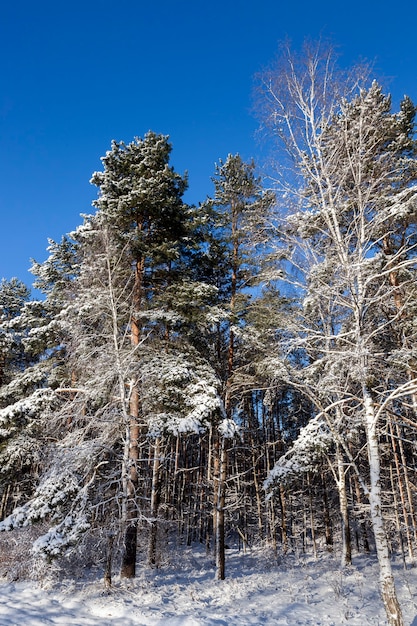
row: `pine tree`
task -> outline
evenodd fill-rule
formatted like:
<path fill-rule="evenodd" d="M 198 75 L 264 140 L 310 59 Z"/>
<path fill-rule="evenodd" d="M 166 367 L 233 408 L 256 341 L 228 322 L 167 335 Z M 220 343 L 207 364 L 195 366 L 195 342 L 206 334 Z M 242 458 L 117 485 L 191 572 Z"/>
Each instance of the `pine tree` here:
<path fill-rule="evenodd" d="M 29 299 L 30 293 L 29 288 L 16 278 L 9 281 L 3 279 L 0 284 L 0 405 L 2 409 L 21 399 L 21 390 L 14 383 L 15 378 L 19 376 L 30 363 L 30 356 L 26 354 L 23 342 L 26 333 L 19 323 L 19 317 L 22 309 Z M 0 473 L 1 477 L 0 490 L 1 496 L 0 519 L 6 515 L 11 497 L 16 494 L 19 482 L 21 492 L 25 492 L 24 470 L 20 451 L 16 450 L 16 443 L 19 439 L 21 432 L 21 426 L 12 414 L 3 411 L 1 415 L 1 439 L 0 452 L 1 468 Z"/>
<path fill-rule="evenodd" d="M 0 341 L 0 387 L 10 382 L 15 372 L 23 369 L 25 362 L 24 349 L 22 343 L 22 338 L 19 334 L 13 327 L 13 322 L 20 313 L 22 308 L 29 298 L 30 292 L 26 285 L 25 285 L 15 277 L 8 281 L 2 279 L 0 286 L 0 310 L 1 314 Z"/>
<path fill-rule="evenodd" d="M 166 284 L 166 275 L 178 256 L 178 241 L 184 234 L 183 226 L 186 208 L 181 198 L 186 188 L 186 180 L 174 172 L 168 163 L 171 150 L 167 138 L 150 132 L 143 139 L 137 139 L 128 145 L 113 142 L 112 148 L 103 159 L 104 171 L 94 173 L 92 183 L 99 187 L 100 195 L 95 204 L 112 237 L 118 241 L 118 248 L 128 264 L 133 268 L 133 280 L 130 305 L 133 314 L 129 320 L 132 346 L 137 348 L 142 341 L 143 325 L 139 317 L 144 308 L 146 301 L 152 299 L 152 292 L 157 287 L 162 290 Z M 138 484 L 137 462 L 139 457 L 141 400 L 138 385 L 134 383 L 131 394 L 129 410 L 130 420 L 127 435 L 128 458 L 126 462 L 128 475 L 127 480 L 127 498 L 125 550 L 122 568 L 122 576 L 130 577 L 135 575 L 138 512 L 136 503 Z"/>
<path fill-rule="evenodd" d="M 45 519 L 54 520 L 50 530 L 35 541 L 34 551 L 50 558 L 64 555 L 76 544 L 88 546 L 94 536 L 102 546 L 108 545 L 106 580 L 111 580 L 111 546 L 117 546 L 122 535 L 122 576 L 135 574 L 137 530 L 141 517 L 150 521 L 148 553 L 149 564 L 155 564 L 158 512 L 161 490 L 169 491 L 160 481 L 169 475 L 159 457 L 166 445 L 190 432 L 199 438 L 223 412 L 219 380 L 210 358 L 211 327 L 216 313 L 217 288 L 198 279 L 201 275 L 197 247 L 193 236 L 196 211 L 181 201 L 187 182 L 169 166 L 170 147 L 167 137 L 151 134 L 128 145 L 114 143 L 103 160 L 105 171 L 94 174 L 92 181 L 100 187 L 94 215 L 84 215 L 84 223 L 60 243 L 50 242 L 50 257 L 42 264 L 34 264 L 38 287 L 44 291 L 46 299 L 32 304 L 25 313 L 32 326 L 27 338 L 29 348 L 40 357 L 34 368 L 39 375 L 39 402 L 35 408 L 34 394 L 12 408 L 31 415 L 25 435 L 35 423 L 42 457 L 32 489 L 0 526 L 3 531 Z M 153 458 L 151 474 L 147 458 Z M 191 258 L 192 272 L 186 272 Z"/>
<path fill-rule="evenodd" d="M 217 363 L 224 385 L 224 404 L 229 426 L 222 422 L 213 434 L 214 446 L 214 524 L 217 577 L 222 580 L 225 576 L 225 510 L 229 438 L 234 431 L 237 418 L 237 407 L 241 402 L 241 391 L 238 384 L 233 385 L 233 378 L 237 369 L 243 366 L 238 350 L 238 337 L 245 335 L 245 320 L 251 298 L 249 291 L 255 274 L 255 256 L 256 241 L 254 234 L 255 227 L 262 230 L 274 199 L 273 194 L 263 191 L 260 179 L 256 177 L 254 161 L 246 164 L 238 154 L 228 156 L 225 162 L 220 161 L 216 168 L 216 174 L 213 179 L 215 190 L 214 196 L 206 201 L 204 209 L 208 211 L 213 225 L 208 238 L 210 259 L 221 270 L 217 274 L 220 301 L 226 308 L 227 314 L 222 324 L 218 324 L 217 351 Z"/>

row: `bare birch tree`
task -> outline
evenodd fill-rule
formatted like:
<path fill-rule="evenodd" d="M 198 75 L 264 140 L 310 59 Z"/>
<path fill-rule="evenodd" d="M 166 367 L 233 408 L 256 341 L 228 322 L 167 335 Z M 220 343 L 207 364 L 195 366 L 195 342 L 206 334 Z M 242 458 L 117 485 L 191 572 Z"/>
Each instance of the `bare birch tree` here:
<path fill-rule="evenodd" d="M 388 315 L 383 304 L 394 300 L 397 291 L 389 276 L 408 273 L 409 282 L 415 267 L 413 251 L 406 240 L 390 256 L 381 251 L 381 242 L 392 230 L 393 219 L 416 212 L 417 204 L 416 172 L 399 147 L 409 139 L 399 116 L 391 113 L 391 102 L 376 82 L 366 88 L 367 73 L 362 69 L 345 78 L 336 72 L 332 51 L 319 46 L 307 48 L 301 56 L 293 55 L 287 46 L 284 50 L 281 66 L 261 76 L 261 89 L 264 99 L 264 121 L 281 141 L 294 166 L 292 177 L 282 170 L 278 171 L 277 181 L 284 196 L 282 202 L 296 207 L 286 221 L 288 248 L 286 258 L 293 268 L 292 281 L 304 296 L 303 308 L 292 339 L 287 342 L 288 355 L 295 350 L 304 350 L 309 364 L 292 374 L 304 388 L 329 426 L 336 440 L 348 455 L 347 439 L 352 425 L 360 425 L 366 435 L 369 475 L 360 477 L 369 505 L 380 570 L 380 588 L 389 624 L 399 626 L 403 624 L 392 573 L 382 511 L 379 436 L 379 424 L 389 403 L 408 398 L 415 392 L 417 381 L 406 374 L 413 355 L 410 351 L 395 351 L 395 365 L 384 347 L 384 337 L 394 326 L 399 313 Z M 389 376 L 380 374 L 389 367 Z"/>

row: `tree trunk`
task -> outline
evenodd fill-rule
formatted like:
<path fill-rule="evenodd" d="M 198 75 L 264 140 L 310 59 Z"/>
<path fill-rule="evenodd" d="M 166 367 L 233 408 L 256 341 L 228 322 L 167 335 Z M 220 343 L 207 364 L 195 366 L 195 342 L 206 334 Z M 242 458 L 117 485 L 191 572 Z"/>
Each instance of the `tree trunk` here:
<path fill-rule="evenodd" d="M 361 518 L 359 523 L 361 534 L 363 551 L 366 553 L 370 553 L 370 549 L 368 537 L 366 519 Z M 357 506 L 358 504 L 361 509 L 362 501 L 362 495 L 359 481 L 356 472 L 352 472 L 352 478 L 355 497 Z"/>
<path fill-rule="evenodd" d="M 409 511 L 409 520 L 413 532 L 414 542 L 416 545 L 417 541 L 417 532 L 414 507 L 410 484 L 408 476 L 408 471 L 407 462 L 405 454 L 404 449 L 401 433 L 398 423 L 396 423 L 396 431 L 398 439 L 398 445 L 400 452 L 401 461 L 403 469 L 405 485 L 407 494 Z M 413 553 L 411 556 L 413 557 Z"/>
<path fill-rule="evenodd" d="M 307 480 L 309 496 L 309 509 L 310 519 L 311 537 L 312 541 L 313 553 L 315 560 L 317 557 L 317 544 L 316 539 L 315 522 L 313 506 L 313 498 L 310 473 L 308 472 L 307 476 Z"/>
<path fill-rule="evenodd" d="M 370 473 L 369 501 L 372 524 L 380 571 L 380 590 L 387 616 L 388 626 L 404 626 L 401 609 L 397 598 L 390 560 L 387 538 L 382 516 L 382 509 L 380 475 L 380 461 L 376 418 L 372 399 L 368 390 L 364 388 L 363 392 L 365 409 L 365 424 L 367 436 L 367 444 Z"/>
<path fill-rule="evenodd" d="M 137 530 L 138 514 L 136 498 L 138 483 L 138 471 L 137 464 L 139 456 L 139 427 L 138 423 L 139 403 L 138 391 L 135 387 L 132 391 L 132 396 L 130 406 L 130 417 L 127 429 L 126 442 L 127 453 L 126 474 L 127 472 L 125 527 L 125 533 L 122 560 L 121 572 L 120 574 L 122 578 L 133 578 L 136 574 Z"/>
<path fill-rule="evenodd" d="M 220 462 L 220 471 L 218 485 L 217 510 L 216 523 L 216 527 L 215 531 L 216 535 L 216 578 L 219 580 L 225 580 L 225 501 L 226 487 L 227 459 L 226 440 L 223 436 L 221 441 Z"/>
<path fill-rule="evenodd" d="M 286 493 L 284 488 L 281 484 L 279 491 L 279 500 L 281 512 L 281 537 L 283 553 L 286 554 L 288 550 L 288 536 L 287 513 L 287 506 Z M 275 538 L 275 527 L 273 531 Z"/>
<path fill-rule="evenodd" d="M 398 512 L 399 510 L 399 505 L 398 503 L 394 475 L 392 462 L 390 465 L 390 474 L 391 486 L 393 497 L 394 513 L 396 525 L 397 533 L 398 533 L 399 541 L 403 563 L 404 569 L 406 569 L 406 557 L 404 547 L 404 543 L 401 529 L 401 525 Z"/>
<path fill-rule="evenodd" d="M 154 448 L 153 470 L 152 477 L 151 499 L 150 508 L 150 530 L 148 552 L 148 565 L 153 567 L 156 563 L 157 528 L 158 530 L 157 519 L 160 497 L 159 473 L 160 469 L 160 463 L 161 441 L 158 436 L 155 441 Z"/>
<path fill-rule="evenodd" d="M 125 532 L 121 570 L 121 578 L 131 578 L 135 576 L 136 572 L 137 528 L 138 513 L 137 508 L 136 495 L 138 484 L 138 469 L 140 425 L 139 427 L 140 404 L 139 390 L 136 382 L 134 382 L 131 392 L 129 412 L 130 416 L 127 432 L 127 439 L 126 443 L 127 453 L 126 469 L 127 475 L 126 513 L 125 522 Z M 135 282 L 133 298 L 133 312 L 140 311 L 142 296 L 144 264 L 144 260 L 138 260 L 135 269 Z M 138 321 L 133 317 L 131 321 L 131 343 L 134 349 L 139 345 L 141 330 Z"/>
<path fill-rule="evenodd" d="M 337 446 L 337 463 L 338 473 L 337 482 L 342 529 L 342 566 L 350 565 L 352 561 L 351 550 L 351 537 L 349 519 L 346 486 L 346 479 L 342 453 L 339 446 Z"/>
<path fill-rule="evenodd" d="M 333 550 L 333 533 L 331 520 L 328 499 L 326 481 L 324 476 L 322 472 L 321 478 L 323 493 L 324 520 L 325 528 L 325 538 L 327 550 L 330 552 Z"/>
<path fill-rule="evenodd" d="M 257 507 L 258 528 L 259 534 L 259 539 L 262 541 L 264 538 L 263 522 L 262 511 L 262 501 L 258 475 L 258 471 L 256 457 L 255 453 L 256 447 L 254 439 L 253 434 L 251 434 L 250 442 L 251 446 L 251 460 L 253 476 L 253 482 L 255 490 L 256 503 Z"/>
<path fill-rule="evenodd" d="M 112 568 L 113 546 L 115 534 L 111 531 L 107 534 L 106 558 L 106 563 L 104 575 L 104 585 L 106 589 L 110 589 L 112 582 Z"/>
<path fill-rule="evenodd" d="M 217 553 L 217 538 L 218 516 L 220 485 L 220 442 L 218 433 L 212 426 L 212 460 L 213 466 L 212 470 L 213 490 L 212 529 L 212 550 L 215 560 Z"/>
<path fill-rule="evenodd" d="M 391 437 L 393 455 L 397 477 L 397 481 L 399 492 L 403 515 L 404 525 L 406 533 L 408 550 L 410 559 L 413 559 L 413 550 L 410 532 L 409 517 L 407 508 L 401 471 L 398 452 L 392 425 L 391 418 L 389 421 L 389 430 Z M 400 540 L 402 541 L 401 530 L 401 525 L 399 525 Z M 393 489 L 395 489 L 395 485 L 393 483 Z"/>

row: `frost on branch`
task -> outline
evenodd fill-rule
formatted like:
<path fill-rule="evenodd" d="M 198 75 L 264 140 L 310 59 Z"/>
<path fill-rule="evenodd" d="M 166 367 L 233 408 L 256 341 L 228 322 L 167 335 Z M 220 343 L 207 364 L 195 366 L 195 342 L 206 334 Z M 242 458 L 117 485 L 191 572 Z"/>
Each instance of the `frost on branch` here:
<path fill-rule="evenodd" d="M 40 537 L 34 542 L 32 550 L 35 555 L 39 554 L 45 558 L 50 558 L 60 556 L 72 546 L 76 544 L 82 536 L 91 526 L 85 515 L 78 516 L 73 513 L 69 513 L 61 523 L 49 529 L 48 532 Z"/>
<path fill-rule="evenodd" d="M 233 439 L 237 435 L 239 435 L 239 426 L 232 419 L 224 418 L 220 423 L 218 429 L 220 436 L 226 439 Z"/>
<path fill-rule="evenodd" d="M 29 500 L 17 508 L 0 523 L 0 531 L 10 531 L 16 528 L 25 527 L 46 520 L 52 524 L 47 533 L 38 538 L 33 547 L 34 552 L 49 558 L 61 555 L 71 546 L 75 545 L 81 537 L 90 527 L 91 508 L 100 489 L 97 480 L 97 468 L 108 463 L 105 461 L 97 462 L 103 448 L 91 441 L 80 442 L 78 436 L 77 443 L 71 440 L 64 439 L 61 444 L 51 449 L 52 464 L 40 479 L 37 489 Z"/>
<path fill-rule="evenodd" d="M 0 452 L 0 478 L 3 480 L 9 480 L 9 477 L 14 475 L 17 468 L 20 470 L 24 468 L 29 468 L 35 465 L 39 466 L 41 462 L 44 449 L 44 447 L 38 439 L 26 432 L 20 434 L 8 441 L 7 446 L 3 447 Z"/>
<path fill-rule="evenodd" d="M 59 515 L 63 506 L 69 502 L 79 490 L 78 481 L 75 476 L 67 472 L 60 474 L 54 471 L 42 481 L 31 500 L 23 506 L 17 508 L 6 518 L 0 524 L 0 531 L 8 531 L 18 527 L 23 527 L 49 517 L 56 519 Z"/>
<path fill-rule="evenodd" d="M 37 389 L 32 395 L 2 409 L 0 409 L 0 437 L 10 436 L 11 432 L 8 427 L 19 419 L 25 419 L 34 418 L 49 406 L 54 396 L 53 390 L 48 389 Z M 4 435 L 2 430 L 8 428 L 4 431 Z"/>
<path fill-rule="evenodd" d="M 326 452 L 331 447 L 333 440 L 332 436 L 326 424 L 321 419 L 313 418 L 306 426 L 301 429 L 298 437 L 295 441 L 291 449 L 279 459 L 267 478 L 264 483 L 264 488 L 268 490 L 273 488 L 275 484 L 287 484 L 303 473 L 316 471 L 317 467 L 317 462 Z"/>
<path fill-rule="evenodd" d="M 207 429 L 213 416 L 223 413 L 223 404 L 220 395 L 220 385 L 218 379 L 210 365 L 196 354 L 191 352 L 184 353 L 174 351 L 157 353 L 152 350 L 146 359 L 146 365 L 142 381 L 142 395 L 143 409 L 149 422 L 150 434 L 155 435 L 165 431 L 175 434 L 182 432 L 194 432 L 198 434 Z"/>

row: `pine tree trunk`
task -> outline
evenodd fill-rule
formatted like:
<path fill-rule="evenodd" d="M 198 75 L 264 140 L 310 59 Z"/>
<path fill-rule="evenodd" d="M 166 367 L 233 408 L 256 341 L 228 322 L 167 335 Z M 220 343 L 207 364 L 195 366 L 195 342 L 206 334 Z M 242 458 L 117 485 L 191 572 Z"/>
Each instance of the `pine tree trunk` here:
<path fill-rule="evenodd" d="M 325 530 L 325 538 L 327 550 L 331 552 L 333 548 L 333 535 L 332 526 L 329 507 L 327 491 L 326 482 L 322 473 L 321 478 L 323 493 L 324 518 Z"/>
<path fill-rule="evenodd" d="M 307 480 L 309 496 L 309 507 L 310 519 L 311 537 L 312 541 L 313 551 L 314 558 L 317 558 L 317 544 L 316 539 L 315 522 L 313 504 L 313 498 L 310 472 L 307 475 Z"/>
<path fill-rule="evenodd" d="M 136 490 L 138 485 L 136 461 L 134 457 L 135 444 L 134 435 L 136 425 L 136 421 L 132 416 L 128 416 L 126 420 L 126 432 L 125 436 L 123 468 L 123 498 L 122 519 L 124 532 L 124 536 L 122 550 L 122 557 L 120 574 L 122 578 L 131 578 L 135 576 L 136 560 L 137 526 Z"/>
<path fill-rule="evenodd" d="M 368 554 L 370 551 L 368 536 L 367 531 L 367 525 L 365 520 L 361 519 L 359 524 L 360 526 L 362 541 L 363 551 Z M 354 471 L 352 474 L 352 479 L 354 487 L 354 491 L 357 505 L 362 505 L 362 495 L 358 478 L 356 473 Z"/>
<path fill-rule="evenodd" d="M 393 454 L 397 477 L 397 481 L 401 503 L 403 517 L 407 540 L 407 544 L 409 556 L 412 560 L 413 556 L 413 552 L 408 516 L 408 511 L 407 509 L 403 483 L 400 465 L 395 437 L 393 431 L 391 420 L 389 422 L 389 430 L 391 437 L 392 446 Z M 401 526 L 400 524 L 399 529 L 401 535 Z M 395 489 L 395 485 L 393 483 L 393 489 Z"/>
<path fill-rule="evenodd" d="M 150 508 L 150 528 L 148 552 L 148 565 L 152 567 L 156 565 L 156 556 L 157 534 L 158 526 L 157 519 L 160 497 L 160 476 L 159 478 L 160 465 L 161 441 L 158 436 L 155 441 L 154 448 L 153 470 L 152 477 L 151 497 Z"/>
<path fill-rule="evenodd" d="M 413 533 L 414 543 L 417 544 L 417 530 L 416 526 L 414 506 L 408 474 L 407 460 L 406 459 L 401 433 L 398 423 L 396 423 L 396 431 L 398 439 L 398 445 L 400 452 L 401 461 L 403 469 L 405 485 L 407 494 L 408 501 L 409 519 Z M 413 551 L 412 549 L 410 556 L 414 559 Z"/>
<path fill-rule="evenodd" d="M 138 482 L 138 473 L 137 464 L 139 456 L 139 427 L 138 422 L 139 402 L 137 389 L 133 389 L 130 407 L 130 418 L 127 430 L 127 462 L 126 466 L 127 476 L 127 491 L 125 525 L 126 525 L 122 558 L 122 564 L 120 574 L 122 578 L 133 578 L 136 574 L 137 530 L 138 515 L 136 497 Z"/>
<path fill-rule="evenodd" d="M 279 499 L 281 511 L 281 534 L 282 548 L 285 555 L 288 550 L 288 536 L 287 513 L 287 506 L 286 493 L 284 488 L 281 484 L 279 492 Z M 275 529 L 274 534 L 275 536 Z"/>
<path fill-rule="evenodd" d="M 212 429 L 213 433 L 212 442 L 212 457 L 213 467 L 212 471 L 213 491 L 212 525 L 212 551 L 216 560 L 217 552 L 217 538 L 218 518 L 220 483 L 220 442 L 218 433 Z"/>
<path fill-rule="evenodd" d="M 250 439 L 251 449 L 251 460 L 253 476 L 253 480 L 255 491 L 257 510 L 258 525 L 259 537 L 261 541 L 264 539 L 263 521 L 262 514 L 262 504 L 261 493 L 258 476 L 258 472 L 256 459 L 255 452 L 255 443 L 253 435 L 251 435 L 251 441 Z"/>
<path fill-rule="evenodd" d="M 217 510 L 216 523 L 216 578 L 219 580 L 225 580 L 225 502 L 226 488 L 227 460 L 226 439 L 222 437 L 220 455 L 220 471 L 218 485 Z"/>
<path fill-rule="evenodd" d="M 136 497 L 137 497 L 138 479 L 139 442 L 140 432 L 139 420 L 140 412 L 140 400 L 138 388 L 136 382 L 132 388 L 129 408 L 130 418 L 127 430 L 127 455 L 126 468 L 127 476 L 126 524 L 120 576 L 124 578 L 133 578 L 136 574 L 137 528 L 138 515 Z M 144 260 L 137 260 L 135 271 L 135 283 L 133 299 L 133 311 L 140 311 L 142 296 L 144 264 Z M 134 317 L 131 321 L 131 344 L 135 348 L 139 345 L 141 330 L 138 322 Z"/>
<path fill-rule="evenodd" d="M 394 513 L 396 525 L 397 533 L 398 533 L 399 541 L 403 563 L 404 569 L 406 569 L 406 559 L 404 547 L 404 543 L 401 530 L 401 525 L 398 512 L 399 511 L 399 507 L 396 490 L 393 468 L 392 463 L 390 465 L 390 474 L 391 486 L 393 497 Z"/>
<path fill-rule="evenodd" d="M 113 552 L 114 534 L 111 530 L 107 535 L 106 558 L 106 562 L 104 576 L 104 585 L 106 589 L 110 589 L 112 582 L 112 564 Z"/>

